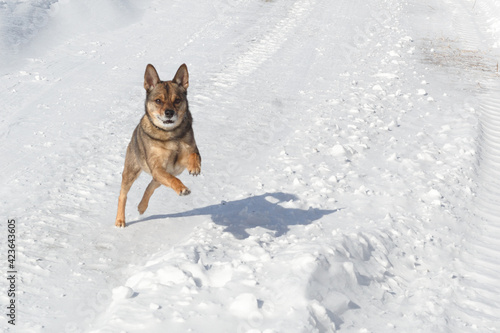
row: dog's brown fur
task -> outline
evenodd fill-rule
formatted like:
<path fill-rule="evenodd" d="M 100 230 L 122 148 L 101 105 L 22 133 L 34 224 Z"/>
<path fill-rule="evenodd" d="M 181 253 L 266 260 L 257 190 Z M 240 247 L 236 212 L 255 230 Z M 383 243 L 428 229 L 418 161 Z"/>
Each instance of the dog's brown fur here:
<path fill-rule="evenodd" d="M 176 177 L 186 169 L 193 175 L 198 175 L 201 170 L 201 158 L 194 137 L 192 126 L 192 117 L 188 107 L 187 90 L 189 83 L 188 71 L 185 64 L 180 66 L 172 81 L 161 81 L 154 67 L 148 63 L 144 78 L 144 88 L 146 89 L 145 114 L 134 131 L 126 154 L 118 205 L 118 210 L 115 223 L 116 227 L 125 227 L 125 208 L 128 192 L 142 170 L 154 177 L 146 189 L 142 199 L 138 206 L 139 213 L 143 214 L 148 206 L 149 200 L 154 191 L 161 185 L 169 186 L 179 195 L 190 195 L 190 190 Z"/>

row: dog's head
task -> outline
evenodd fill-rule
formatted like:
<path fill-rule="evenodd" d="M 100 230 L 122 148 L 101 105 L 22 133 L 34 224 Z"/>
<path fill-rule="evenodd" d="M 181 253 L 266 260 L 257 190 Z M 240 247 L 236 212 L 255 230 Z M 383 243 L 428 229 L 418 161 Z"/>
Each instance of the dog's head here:
<path fill-rule="evenodd" d="M 172 130 L 179 126 L 188 114 L 187 90 L 189 83 L 189 76 L 186 64 L 181 65 L 174 77 L 172 81 L 161 81 L 156 70 L 153 65 L 148 64 L 145 72 L 144 81 L 144 87 L 147 93 L 146 102 L 146 111 L 150 120 L 158 127 L 167 131 Z"/>

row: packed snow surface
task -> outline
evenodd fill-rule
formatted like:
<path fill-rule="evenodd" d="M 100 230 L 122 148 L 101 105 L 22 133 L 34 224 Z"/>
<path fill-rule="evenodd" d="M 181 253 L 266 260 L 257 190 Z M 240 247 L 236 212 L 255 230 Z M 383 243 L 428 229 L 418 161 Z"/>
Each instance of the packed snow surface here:
<path fill-rule="evenodd" d="M 500 39 L 500 0 L 290 0 L 136 1 L 20 0 L 0 2 L 0 194 L 1 228 L 0 332 L 267 332 L 500 332 L 500 88 L 498 66 Z M 114 224 L 126 145 L 144 110 L 143 74 L 148 62 L 155 66 L 163 80 L 171 79 L 179 65 L 186 62 L 190 75 L 189 98 L 197 143 L 202 157 L 202 175 L 194 179 L 186 172 L 179 177 L 193 191 L 189 197 L 179 197 L 169 187 L 157 189 L 144 216 L 136 208 L 151 177 L 144 173 L 130 190 L 126 212 L 127 228 L 117 229 Z M 8 242 L 8 220 L 15 220 L 15 242 Z M 8 272 L 15 268 L 14 295 L 9 294 Z M 15 243 L 15 261 L 8 262 L 8 244 Z M 15 300 L 14 322 L 6 307 Z"/>

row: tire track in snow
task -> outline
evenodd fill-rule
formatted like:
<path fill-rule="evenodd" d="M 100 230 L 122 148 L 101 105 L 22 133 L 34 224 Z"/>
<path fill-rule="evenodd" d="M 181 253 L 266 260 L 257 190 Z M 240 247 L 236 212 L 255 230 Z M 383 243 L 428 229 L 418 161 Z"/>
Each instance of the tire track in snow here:
<path fill-rule="evenodd" d="M 498 283 L 498 276 L 500 276 L 500 226 L 500 97 L 500 87 L 497 83 L 490 86 L 484 96 L 480 96 L 480 130 L 478 158 L 479 164 L 477 175 L 478 188 L 476 197 L 474 201 L 473 216 L 469 232 L 464 243 L 463 259 L 466 265 L 465 281 L 471 288 L 471 296 L 463 302 L 464 310 L 472 311 L 483 317 L 485 321 L 493 323 L 500 309 L 498 298 L 500 291 Z"/>
<path fill-rule="evenodd" d="M 465 287 L 457 297 L 457 306 L 461 312 L 458 318 L 466 318 L 477 322 L 477 317 L 481 320 L 485 328 L 492 329 L 498 328 L 497 315 L 500 310 L 498 278 L 500 272 L 500 206 L 500 84 L 491 80 L 485 87 L 485 92 L 477 96 L 479 100 L 479 124 L 477 181 L 477 190 L 475 199 L 471 210 L 472 214 L 468 227 L 468 232 L 464 239 L 460 267 L 464 277 L 462 283 Z M 472 13 L 470 3 L 449 4 L 455 9 L 453 23 L 465 49 L 470 49 L 476 51 L 484 47 L 482 28 L 477 22 L 488 22 L 487 17 L 483 18 Z M 483 13 L 491 13 L 483 8 Z M 484 74 L 478 80 L 484 80 Z"/>
<path fill-rule="evenodd" d="M 245 77 L 250 76 L 262 64 L 278 51 L 282 44 L 292 32 L 302 21 L 306 15 L 314 6 L 313 0 L 298 0 L 290 8 L 286 16 L 282 19 L 268 32 L 255 43 L 245 52 L 231 63 L 227 65 L 224 71 L 215 76 L 214 81 L 216 86 L 223 87 L 233 87 Z"/>

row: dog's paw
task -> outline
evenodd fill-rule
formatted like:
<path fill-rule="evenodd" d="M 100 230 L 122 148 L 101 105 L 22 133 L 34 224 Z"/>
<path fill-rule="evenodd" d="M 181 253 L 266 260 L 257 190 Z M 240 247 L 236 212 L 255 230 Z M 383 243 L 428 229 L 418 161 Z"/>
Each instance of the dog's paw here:
<path fill-rule="evenodd" d="M 200 174 L 201 170 L 201 159 L 200 155 L 196 153 L 192 153 L 189 157 L 187 168 L 190 174 L 194 176 L 198 176 Z"/>
<path fill-rule="evenodd" d="M 118 228 L 124 228 L 126 225 L 125 220 L 123 220 L 119 219 L 121 220 L 116 220 L 115 225 Z"/>
<path fill-rule="evenodd" d="M 200 174 L 201 170 L 200 168 L 196 168 L 192 170 L 189 170 L 189 174 L 194 176 L 198 176 Z"/>
<path fill-rule="evenodd" d="M 149 200 L 145 200 L 145 198 L 143 198 L 139 204 L 138 207 L 138 213 L 139 211 L 140 215 L 143 215 L 146 210 L 147 210 L 148 206 Z"/>
<path fill-rule="evenodd" d="M 192 192 L 187 188 L 185 188 L 183 189 L 179 192 L 180 197 L 181 196 L 185 196 L 190 194 Z"/>
<path fill-rule="evenodd" d="M 138 206 L 138 211 L 140 215 L 143 215 L 146 210 L 148 206 L 147 204 L 143 204 L 142 201 Z"/>
<path fill-rule="evenodd" d="M 182 196 L 190 194 L 190 190 L 178 179 L 175 177 L 172 178 L 170 186 L 178 195 Z"/>

